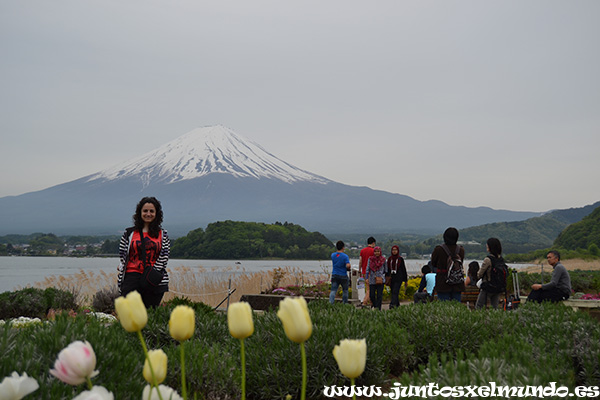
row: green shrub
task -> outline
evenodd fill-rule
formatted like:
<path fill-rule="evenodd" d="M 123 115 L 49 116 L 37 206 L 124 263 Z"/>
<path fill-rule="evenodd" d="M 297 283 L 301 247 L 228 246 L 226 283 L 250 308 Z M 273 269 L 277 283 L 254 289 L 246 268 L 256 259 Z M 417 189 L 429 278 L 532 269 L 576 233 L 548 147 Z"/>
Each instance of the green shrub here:
<path fill-rule="evenodd" d="M 172 309 L 179 305 L 183 305 L 188 306 L 194 309 L 196 313 L 213 313 L 214 311 L 213 307 L 204 303 L 200 302 L 195 302 L 186 297 L 176 297 L 162 304 L 164 305 L 162 306 Z"/>
<path fill-rule="evenodd" d="M 49 288 L 44 290 L 35 288 L 27 288 L 13 292 L 5 292 L 0 295 L 0 319 L 6 319 L 22 317 L 39 318 L 44 318 L 50 308 L 68 310 L 78 308 L 73 293 L 53 288 Z"/>
<path fill-rule="evenodd" d="M 479 315 L 479 324 L 502 324 L 501 329 L 489 330 L 487 335 L 482 336 L 483 330 L 470 336 L 473 342 L 479 341 L 479 349 L 451 351 L 440 351 L 440 346 L 411 374 L 404 374 L 398 381 L 403 385 L 426 385 L 430 382 L 436 382 L 439 386 L 488 385 L 491 380 L 500 385 L 515 386 L 538 385 L 547 385 L 552 381 L 572 389 L 578 385 L 597 386 L 600 382 L 600 324 L 585 313 L 576 312 L 561 304 L 545 304 L 527 303 L 515 312 L 474 312 L 473 315 Z M 493 317 L 486 322 L 487 315 Z"/>
<path fill-rule="evenodd" d="M 109 314 L 115 312 L 114 302 L 117 297 L 119 297 L 119 292 L 117 286 L 110 286 L 102 289 L 95 293 L 92 299 L 92 306 L 95 311 Z"/>

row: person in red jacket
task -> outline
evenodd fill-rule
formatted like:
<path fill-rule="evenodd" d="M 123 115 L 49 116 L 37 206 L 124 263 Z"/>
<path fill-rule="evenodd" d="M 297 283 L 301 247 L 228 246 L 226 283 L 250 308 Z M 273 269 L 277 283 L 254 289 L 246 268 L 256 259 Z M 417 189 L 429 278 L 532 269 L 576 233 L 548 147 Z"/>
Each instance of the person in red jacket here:
<path fill-rule="evenodd" d="M 369 237 L 367 240 L 367 247 L 363 248 L 360 253 L 359 264 L 359 270 L 361 274 L 361 277 L 366 278 L 366 269 L 369 258 L 374 255 L 374 249 L 376 245 L 376 241 L 374 237 Z M 367 283 L 365 286 L 365 296 L 362 303 L 363 306 L 367 306 L 370 305 L 370 299 L 369 286 Z"/>
<path fill-rule="evenodd" d="M 169 276 L 167 272 L 167 264 L 170 253 L 170 240 L 166 231 L 162 228 L 163 214 L 161 203 L 154 197 L 143 197 L 137 205 L 133 218 L 134 226 L 126 229 L 119 243 L 120 262 L 117 281 L 120 294 L 125 297 L 129 292 L 136 291 L 140 294 L 146 308 L 159 306 L 164 295 L 169 289 Z M 151 270 L 155 270 L 159 280 L 154 286 L 146 279 Z"/>

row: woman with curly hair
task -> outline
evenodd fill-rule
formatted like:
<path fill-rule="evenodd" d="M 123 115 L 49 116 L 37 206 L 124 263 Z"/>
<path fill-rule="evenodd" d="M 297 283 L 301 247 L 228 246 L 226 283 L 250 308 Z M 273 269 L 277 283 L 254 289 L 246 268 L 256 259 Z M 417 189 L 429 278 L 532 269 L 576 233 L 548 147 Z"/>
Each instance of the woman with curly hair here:
<path fill-rule="evenodd" d="M 162 228 L 163 214 L 161 203 L 154 197 L 144 197 L 138 202 L 133 218 L 134 226 L 126 229 L 120 241 L 119 248 L 120 261 L 118 279 L 119 292 L 123 296 L 132 291 L 139 291 L 146 308 L 159 306 L 164 294 L 168 289 L 169 278 L 166 268 L 170 252 L 170 242 L 167 232 Z"/>

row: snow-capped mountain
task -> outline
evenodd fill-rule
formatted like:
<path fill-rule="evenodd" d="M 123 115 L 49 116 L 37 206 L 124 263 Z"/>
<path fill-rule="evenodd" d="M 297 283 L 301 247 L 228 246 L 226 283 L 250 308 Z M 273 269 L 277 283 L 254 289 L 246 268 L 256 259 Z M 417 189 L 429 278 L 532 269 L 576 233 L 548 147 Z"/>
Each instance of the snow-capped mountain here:
<path fill-rule="evenodd" d="M 138 177 L 143 180 L 145 186 L 155 183 L 171 183 L 198 178 L 214 173 L 228 174 L 240 178 L 246 177 L 276 179 L 289 183 L 304 181 L 325 184 L 327 179 L 295 167 L 281 160 L 265 150 L 259 145 L 239 135 L 227 128 L 219 125 L 196 129 L 156 149 L 133 160 L 102 171 L 89 177 L 88 181 L 103 180 L 113 180 L 131 177 Z"/>
<path fill-rule="evenodd" d="M 273 223 L 288 221 L 322 233 L 351 233 L 416 232 L 439 233 L 449 226 L 460 228 L 495 222 L 523 220 L 540 214 L 535 213 L 452 206 L 439 201 L 418 201 L 408 196 L 341 184 L 295 167 L 279 159 L 258 145 L 221 126 L 196 129 L 140 157 L 85 177 L 36 192 L 0 198 L 0 234 L 44 232 L 59 234 L 117 234 L 130 224 L 137 203 L 143 196 L 155 196 L 162 202 L 164 213 L 164 226 L 175 238 L 215 221 L 231 220 Z"/>

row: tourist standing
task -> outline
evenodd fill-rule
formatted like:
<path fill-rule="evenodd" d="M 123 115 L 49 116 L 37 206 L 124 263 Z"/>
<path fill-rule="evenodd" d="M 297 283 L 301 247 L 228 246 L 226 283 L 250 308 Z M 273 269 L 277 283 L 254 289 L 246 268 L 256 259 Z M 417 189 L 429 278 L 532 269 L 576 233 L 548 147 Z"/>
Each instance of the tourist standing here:
<path fill-rule="evenodd" d="M 373 256 L 374 250 L 375 245 L 376 247 L 376 242 L 375 238 L 371 236 L 367 240 L 367 246 L 361 250 L 359 260 L 359 270 L 362 277 L 366 279 L 366 270 L 368 261 L 371 256 Z M 363 306 L 367 306 L 371 303 L 370 300 L 369 284 L 365 284 L 365 296 L 362 303 Z"/>
<path fill-rule="evenodd" d="M 393 245 L 391 250 L 391 254 L 387 260 L 387 278 L 389 278 L 391 291 L 390 309 L 399 306 L 399 296 L 402 283 L 404 283 L 404 289 L 406 292 L 408 278 L 404 259 L 400 255 L 399 250 L 399 246 Z"/>
<path fill-rule="evenodd" d="M 477 274 L 477 278 L 482 279 L 479 295 L 475 307 L 477 309 L 485 308 L 489 299 L 492 308 L 497 309 L 499 301 L 500 294 L 506 292 L 506 275 L 507 271 L 505 267 L 504 261 L 501 255 L 502 251 L 502 245 L 498 238 L 488 238 L 486 245 L 486 249 L 489 254 L 484 259 L 482 265 Z M 498 279 L 492 275 L 494 267 L 504 270 L 502 282 L 494 282 Z M 496 283 L 500 286 L 492 288 L 490 283 Z"/>
<path fill-rule="evenodd" d="M 385 277 L 387 270 L 386 258 L 382 254 L 381 248 L 377 246 L 373 248 L 374 254 L 368 259 L 366 271 L 366 278 L 369 283 L 369 291 L 372 307 L 381 310 Z"/>
<path fill-rule="evenodd" d="M 332 267 L 331 290 L 329 300 L 332 305 L 340 285 L 342 286 L 342 299 L 343 303 L 348 303 L 348 276 L 347 271 L 349 271 L 351 266 L 349 258 L 347 254 L 345 254 L 345 243 L 341 240 L 336 243 L 336 252 L 331 253 Z"/>
<path fill-rule="evenodd" d="M 443 239 L 444 243 L 435 247 L 431 257 L 432 266 L 436 272 L 436 283 L 435 287 L 439 301 L 461 301 L 461 293 L 465 290 L 464 277 L 464 268 L 462 271 L 462 278 L 455 281 L 449 281 L 448 276 L 448 272 L 451 267 L 449 260 L 456 261 L 458 266 L 459 264 L 462 270 L 462 264 L 465 254 L 464 248 L 457 244 L 459 233 L 457 229 L 453 227 L 448 227 L 443 235 Z"/>
<path fill-rule="evenodd" d="M 120 241 L 119 247 L 120 263 L 118 270 L 118 286 L 122 297 L 133 291 L 139 291 L 146 308 L 159 306 L 164 294 L 168 289 L 169 277 L 166 269 L 170 251 L 170 241 L 166 231 L 162 229 L 163 215 L 161 203 L 154 197 L 143 197 L 137 205 L 133 220 L 134 226 L 126 229 Z"/>

